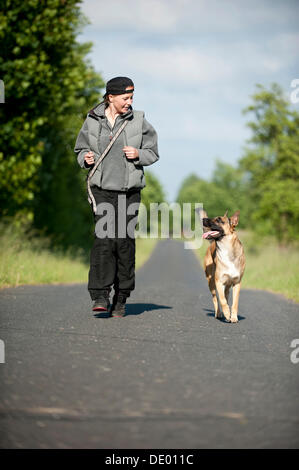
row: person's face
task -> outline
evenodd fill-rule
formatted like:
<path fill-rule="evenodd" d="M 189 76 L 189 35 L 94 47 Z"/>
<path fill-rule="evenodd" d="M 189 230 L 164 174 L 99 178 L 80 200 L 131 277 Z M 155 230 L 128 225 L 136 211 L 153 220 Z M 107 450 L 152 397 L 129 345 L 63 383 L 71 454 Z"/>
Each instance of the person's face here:
<path fill-rule="evenodd" d="M 110 103 L 118 114 L 122 114 L 126 113 L 129 109 L 133 102 L 133 93 L 125 93 L 127 94 L 115 95 L 109 95 L 109 101 Z"/>

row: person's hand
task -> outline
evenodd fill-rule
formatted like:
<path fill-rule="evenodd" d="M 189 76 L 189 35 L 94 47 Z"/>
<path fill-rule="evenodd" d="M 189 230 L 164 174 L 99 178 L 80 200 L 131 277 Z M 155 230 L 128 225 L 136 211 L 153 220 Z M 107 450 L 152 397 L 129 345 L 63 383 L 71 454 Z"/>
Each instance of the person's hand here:
<path fill-rule="evenodd" d="M 90 151 L 86 153 L 84 157 L 84 161 L 89 165 L 91 165 L 95 163 L 94 157 L 94 153 L 91 151 Z"/>
<path fill-rule="evenodd" d="M 123 149 L 123 150 L 125 154 L 128 159 L 135 159 L 139 157 L 139 154 L 138 149 L 135 148 L 131 146 L 125 146 Z"/>

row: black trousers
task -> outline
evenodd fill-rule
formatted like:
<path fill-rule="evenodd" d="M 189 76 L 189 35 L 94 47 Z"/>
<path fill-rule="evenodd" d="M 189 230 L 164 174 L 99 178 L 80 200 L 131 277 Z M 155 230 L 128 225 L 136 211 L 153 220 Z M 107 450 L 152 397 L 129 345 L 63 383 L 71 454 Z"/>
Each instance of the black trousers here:
<path fill-rule="evenodd" d="M 91 189 L 97 205 L 97 211 L 94 215 L 95 228 L 94 237 L 94 242 L 91 250 L 90 259 L 90 266 L 88 282 L 88 290 L 92 300 L 96 300 L 102 293 L 109 291 L 113 287 L 116 292 L 120 292 L 129 298 L 131 292 L 135 287 L 135 236 L 134 232 L 137 222 L 138 211 L 141 197 L 140 190 L 132 190 L 127 192 L 104 190 L 96 186 L 92 186 Z"/>

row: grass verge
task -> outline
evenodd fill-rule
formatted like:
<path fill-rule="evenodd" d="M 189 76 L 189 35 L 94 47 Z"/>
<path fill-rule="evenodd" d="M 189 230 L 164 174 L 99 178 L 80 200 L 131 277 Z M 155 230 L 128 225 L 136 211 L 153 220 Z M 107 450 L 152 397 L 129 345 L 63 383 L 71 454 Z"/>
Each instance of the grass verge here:
<path fill-rule="evenodd" d="M 261 238 L 251 232 L 238 230 L 238 235 L 244 247 L 246 259 L 246 267 L 242 282 L 242 288 L 262 289 L 280 294 L 296 302 L 299 302 L 299 272 L 298 268 L 299 262 L 299 247 L 297 244 L 281 247 L 274 238 L 269 237 L 265 238 Z M 196 253 L 202 263 L 206 251 L 208 246 L 208 242 L 204 241 L 201 247 Z"/>
<path fill-rule="evenodd" d="M 1 248 L 0 257 L 0 288 L 11 287 L 27 284 L 48 284 L 71 283 L 86 283 L 88 279 L 89 262 L 86 259 L 86 253 L 80 250 L 75 251 L 71 250 L 63 251 L 58 249 L 54 250 L 49 248 L 49 240 L 32 235 L 28 236 L 15 229 L 11 226 L 2 227 L 0 237 Z M 155 246 L 157 240 L 147 239 L 136 239 L 136 270 L 146 262 Z"/>

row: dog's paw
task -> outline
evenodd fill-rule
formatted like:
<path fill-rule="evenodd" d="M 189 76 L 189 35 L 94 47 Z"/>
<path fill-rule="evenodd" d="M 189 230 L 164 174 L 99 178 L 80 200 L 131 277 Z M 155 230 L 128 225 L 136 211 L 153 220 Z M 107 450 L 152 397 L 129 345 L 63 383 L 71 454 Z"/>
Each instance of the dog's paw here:
<path fill-rule="evenodd" d="M 226 313 L 225 311 L 224 313 L 224 317 L 226 322 L 230 322 L 231 321 L 231 317 L 230 312 Z"/>
<path fill-rule="evenodd" d="M 223 317 L 223 313 L 219 310 L 215 312 L 215 318 L 218 319 L 222 319 Z"/>
<path fill-rule="evenodd" d="M 238 317 L 236 316 L 231 316 L 231 320 L 230 318 L 231 323 L 237 323 L 238 321 Z"/>

